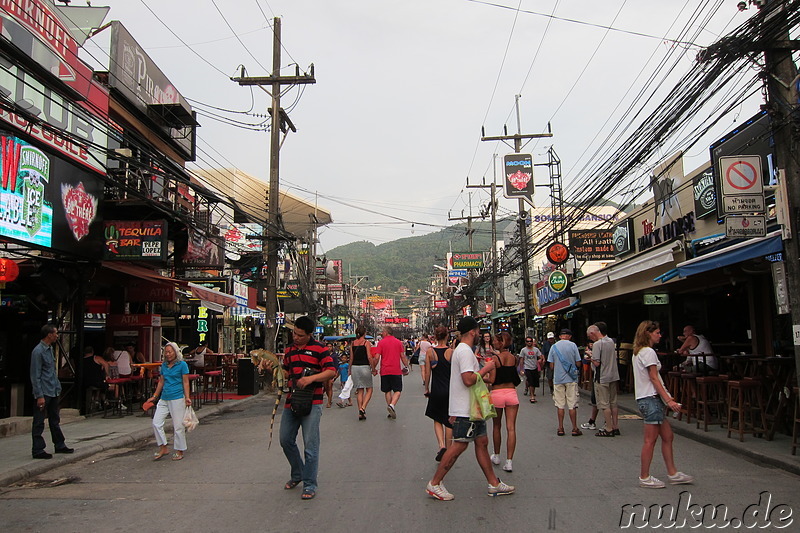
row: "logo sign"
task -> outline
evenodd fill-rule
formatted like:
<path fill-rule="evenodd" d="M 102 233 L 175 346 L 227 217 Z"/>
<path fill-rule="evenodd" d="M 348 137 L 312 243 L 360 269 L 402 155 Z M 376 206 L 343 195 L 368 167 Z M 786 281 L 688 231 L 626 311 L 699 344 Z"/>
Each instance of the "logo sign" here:
<path fill-rule="evenodd" d="M 3 236 L 46 247 L 51 247 L 53 224 L 53 208 L 51 202 L 45 196 L 45 188 L 50 180 L 50 159 L 45 153 L 15 137 L 3 136 L 0 139 L 0 156 L 2 164 L 2 180 L 0 184 L 0 232 Z"/>
<path fill-rule="evenodd" d="M 447 273 L 447 277 L 466 278 L 467 276 L 467 269 L 450 269 Z"/>
<path fill-rule="evenodd" d="M 643 305 L 662 305 L 669 304 L 669 294 L 665 293 L 661 294 L 643 294 Z"/>
<path fill-rule="evenodd" d="M 563 264 L 569 257 L 569 250 L 564 244 L 559 242 L 555 242 L 548 246 L 546 252 L 547 260 L 554 264 L 557 265 Z"/>
<path fill-rule="evenodd" d="M 614 228 L 612 235 L 612 241 L 614 249 L 614 255 L 617 257 L 628 254 L 634 250 L 634 242 L 633 219 L 629 218 L 624 220 Z"/>
<path fill-rule="evenodd" d="M 548 277 L 548 286 L 555 292 L 562 292 L 567 289 L 568 283 L 568 279 L 565 273 L 559 270 L 554 270 Z"/>
<path fill-rule="evenodd" d="M 82 182 L 75 187 L 69 184 L 61 183 L 61 193 L 62 201 L 69 227 L 77 241 L 81 240 L 89 234 L 89 227 L 95 218 L 97 211 L 98 199 L 87 193 Z"/>
<path fill-rule="evenodd" d="M 765 209 L 765 203 L 763 193 L 763 184 L 761 172 L 761 156 L 730 156 L 720 157 L 720 170 L 722 178 L 723 210 L 725 214 L 752 213 L 763 213 Z"/>
<path fill-rule="evenodd" d="M 276 323 L 281 325 L 286 323 L 285 312 L 276 312 Z"/>
<path fill-rule="evenodd" d="M 482 252 L 468 252 L 464 253 L 452 253 L 450 264 L 451 269 L 480 269 L 484 268 L 484 258 Z"/>
<path fill-rule="evenodd" d="M 569 230 L 569 237 L 570 251 L 576 259 L 583 261 L 590 260 L 610 261 L 614 259 L 613 231 L 609 229 L 603 230 Z"/>
<path fill-rule="evenodd" d="M 725 217 L 726 231 L 726 237 L 733 238 L 743 238 L 762 237 L 766 236 L 766 216 L 762 215 L 755 215 L 753 216 L 729 216 Z"/>
<path fill-rule="evenodd" d="M 716 212 L 716 197 L 714 177 L 712 168 L 708 168 L 693 179 L 693 186 L 694 208 L 696 218 L 700 219 Z"/>
<path fill-rule="evenodd" d="M 504 156 L 504 177 L 505 175 L 504 197 L 512 199 L 524 199 L 533 206 L 533 199 L 534 188 L 532 155 L 528 154 L 512 153 Z"/>
<path fill-rule="evenodd" d="M 434 303 L 434 308 L 441 309 L 447 308 L 448 304 L 447 300 L 435 300 Z"/>
<path fill-rule="evenodd" d="M 105 246 L 104 260 L 149 260 L 162 261 L 166 259 L 167 245 L 167 222 L 163 219 L 153 221 L 104 221 Z"/>

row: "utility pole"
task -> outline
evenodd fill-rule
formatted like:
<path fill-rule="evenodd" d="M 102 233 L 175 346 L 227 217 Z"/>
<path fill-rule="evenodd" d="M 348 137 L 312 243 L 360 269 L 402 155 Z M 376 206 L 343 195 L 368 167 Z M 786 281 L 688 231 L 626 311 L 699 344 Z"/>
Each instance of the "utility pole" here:
<path fill-rule="evenodd" d="M 497 154 L 493 154 L 493 179 L 491 184 L 472 185 L 468 183 L 466 188 L 479 188 L 483 189 L 490 188 L 490 204 L 488 210 L 491 216 L 491 276 L 492 292 L 491 296 L 492 312 L 497 312 L 497 244 L 496 221 L 497 206 L 496 195 L 496 164 Z M 496 333 L 493 320 L 490 331 L 493 335 Z M 487 214 L 484 210 L 481 215 L 483 219 Z"/>
<path fill-rule="evenodd" d="M 800 379 L 800 247 L 798 243 L 798 207 L 797 203 L 800 199 L 800 166 L 796 158 L 800 147 L 799 119 L 800 107 L 797 101 L 792 101 L 791 85 L 797 75 L 797 69 L 792 58 L 792 51 L 800 48 L 797 40 L 791 41 L 788 23 L 788 11 L 790 2 L 786 0 L 770 0 L 759 6 L 759 10 L 771 10 L 765 17 L 779 17 L 786 27 L 781 29 L 779 40 L 766 44 L 765 56 L 767 73 L 768 99 L 768 111 L 771 117 L 772 130 L 775 141 L 775 154 L 778 167 L 782 170 L 789 204 L 787 223 L 792 234 L 784 243 L 787 290 L 790 307 L 796 372 Z"/>
<path fill-rule="evenodd" d="M 277 332 L 276 314 L 278 309 L 277 302 L 278 272 L 277 268 L 280 237 L 279 232 L 280 223 L 279 200 L 279 156 L 281 144 L 281 133 L 288 134 L 287 127 L 295 132 L 297 131 L 285 112 L 280 106 L 281 86 L 286 85 L 315 84 L 313 63 L 310 68 L 311 74 L 300 74 L 298 67 L 294 76 L 281 76 L 281 19 L 277 17 L 273 21 L 273 64 L 271 76 L 261 77 L 244 77 L 244 68 L 240 77 L 231 79 L 243 86 L 271 86 L 269 93 L 272 99 L 270 111 L 271 116 L 270 147 L 270 174 L 267 204 L 268 212 L 268 222 L 265 234 L 267 275 L 266 292 L 266 322 L 265 349 L 275 351 Z"/>
<path fill-rule="evenodd" d="M 518 199 L 518 219 L 520 238 L 520 253 L 522 261 L 522 275 L 524 294 L 524 315 L 525 329 L 524 334 L 527 335 L 527 330 L 530 325 L 530 308 L 532 291 L 529 271 L 527 217 L 527 210 L 524 199 Z M 515 95 L 515 104 L 517 123 L 517 134 L 513 135 L 508 135 L 488 137 L 482 135 L 481 141 L 513 141 L 515 146 L 513 148 L 515 153 L 521 153 L 523 139 L 531 140 L 529 139 L 552 137 L 552 132 L 540 134 L 522 134 L 519 107 L 519 101 L 520 95 Z"/>

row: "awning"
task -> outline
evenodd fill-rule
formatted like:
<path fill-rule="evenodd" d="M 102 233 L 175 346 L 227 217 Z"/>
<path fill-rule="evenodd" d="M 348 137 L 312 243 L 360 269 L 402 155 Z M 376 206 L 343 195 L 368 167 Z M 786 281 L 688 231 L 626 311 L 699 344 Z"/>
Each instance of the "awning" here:
<path fill-rule="evenodd" d="M 594 273 L 579 279 L 575 281 L 572 287 L 573 293 L 577 293 L 597 287 L 606 283 L 609 281 L 608 274 L 607 272 L 603 271 L 602 272 Z"/>
<path fill-rule="evenodd" d="M 538 314 L 543 315 L 551 314 L 567 309 L 574 306 L 578 304 L 579 300 L 577 297 L 567 297 L 552 304 L 545 306 L 541 308 Z"/>
<path fill-rule="evenodd" d="M 783 244 L 780 230 L 775 230 L 764 237 L 750 239 L 683 262 L 678 264 L 677 268 L 680 276 L 684 277 L 723 267 L 759 257 L 783 251 Z"/>
<path fill-rule="evenodd" d="M 673 261 L 674 244 L 673 245 L 657 249 L 643 254 L 636 258 L 611 267 L 608 273 L 608 277 L 610 281 L 618 280 L 656 267 Z"/>
<path fill-rule="evenodd" d="M 225 307 L 232 307 L 236 306 L 236 300 L 235 296 L 218 291 L 209 289 L 200 285 L 190 282 L 187 283 L 193 297 L 205 302 L 219 305 Z M 216 310 L 219 308 L 215 308 L 208 305 L 203 305 Z"/>
<path fill-rule="evenodd" d="M 138 278 L 158 283 L 170 283 L 179 286 L 186 287 L 187 281 L 165 277 L 150 269 L 126 263 L 110 261 L 103 261 L 101 266 Z"/>

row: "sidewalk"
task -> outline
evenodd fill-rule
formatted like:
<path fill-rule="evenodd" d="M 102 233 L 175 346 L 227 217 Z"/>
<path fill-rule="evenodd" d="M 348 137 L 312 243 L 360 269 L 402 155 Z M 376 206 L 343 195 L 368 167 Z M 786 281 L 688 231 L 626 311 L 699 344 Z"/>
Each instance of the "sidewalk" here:
<path fill-rule="evenodd" d="M 36 476 L 62 465 L 82 459 L 103 451 L 133 445 L 154 437 L 151 419 L 140 411 L 121 418 L 103 418 L 99 415 L 88 418 L 82 417 L 74 418 L 65 416 L 62 425 L 67 445 L 75 449 L 74 454 L 65 455 L 57 454 L 51 459 L 31 459 L 31 436 L 29 432 L 0 439 L 0 488 L 30 477 Z M 256 399 L 259 394 L 242 399 L 228 400 L 218 404 L 207 404 L 195 412 L 200 420 L 208 416 L 226 412 Z M 45 428 L 44 435 L 48 451 L 53 452 L 53 446 L 50 440 L 49 430 Z M 171 433 L 170 419 L 167 419 L 166 429 L 169 437 Z"/>
<path fill-rule="evenodd" d="M 768 441 L 764 438 L 757 438 L 750 434 L 744 434 L 744 442 L 740 442 L 737 434 L 732 433 L 730 438 L 727 437 L 727 427 L 721 428 L 719 422 L 708 428 L 708 432 L 703 431 L 702 426 L 698 429 L 694 417 L 691 423 L 687 423 L 685 417 L 680 421 L 674 418 L 670 419 L 671 425 L 675 434 L 706 444 L 716 449 L 745 457 L 755 462 L 769 465 L 800 476 L 800 452 L 796 455 L 791 455 L 791 437 L 781 432 L 776 432 L 773 441 Z M 630 393 L 618 394 L 618 403 L 620 414 L 639 414 L 634 395 Z M 582 400 L 579 412 L 579 423 L 585 423 L 591 410 L 590 402 L 590 391 L 580 389 Z M 603 416 L 601 412 L 598 416 L 598 423 L 602 424 Z"/>

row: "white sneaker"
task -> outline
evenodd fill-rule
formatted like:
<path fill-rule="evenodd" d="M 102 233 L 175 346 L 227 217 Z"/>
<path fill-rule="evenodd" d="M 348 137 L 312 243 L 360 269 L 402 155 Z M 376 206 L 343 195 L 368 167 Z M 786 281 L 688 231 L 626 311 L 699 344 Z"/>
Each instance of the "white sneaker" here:
<path fill-rule="evenodd" d="M 387 407 L 388 414 L 388 418 L 395 419 L 396 419 L 396 411 L 393 405 L 389 404 Z"/>
<path fill-rule="evenodd" d="M 454 495 L 448 492 L 443 484 L 432 485 L 429 481 L 426 488 L 426 492 L 432 497 L 438 500 L 445 501 L 450 501 L 454 499 Z"/>
<path fill-rule="evenodd" d="M 595 423 L 591 422 L 586 422 L 588 423 L 582 423 L 580 426 L 581 429 L 590 430 L 596 430 L 597 428 Z"/>
<path fill-rule="evenodd" d="M 665 483 L 651 475 L 645 479 L 639 478 L 639 486 L 645 488 L 651 488 L 656 489 L 665 487 Z"/>
<path fill-rule="evenodd" d="M 499 454 L 491 454 L 490 458 L 492 463 L 495 465 L 500 465 L 500 461 L 501 462 Z"/>
<path fill-rule="evenodd" d="M 505 463 L 502 469 L 507 472 L 512 472 L 512 460 L 508 459 Z"/>
<path fill-rule="evenodd" d="M 668 475 L 669 483 L 674 485 L 677 484 L 691 484 L 694 480 L 693 476 L 684 473 L 679 471 L 674 475 Z"/>
<path fill-rule="evenodd" d="M 501 495 L 507 495 L 515 493 L 515 487 L 508 485 L 500 480 L 498 478 L 498 485 L 494 486 L 488 485 L 488 495 L 493 497 Z"/>

